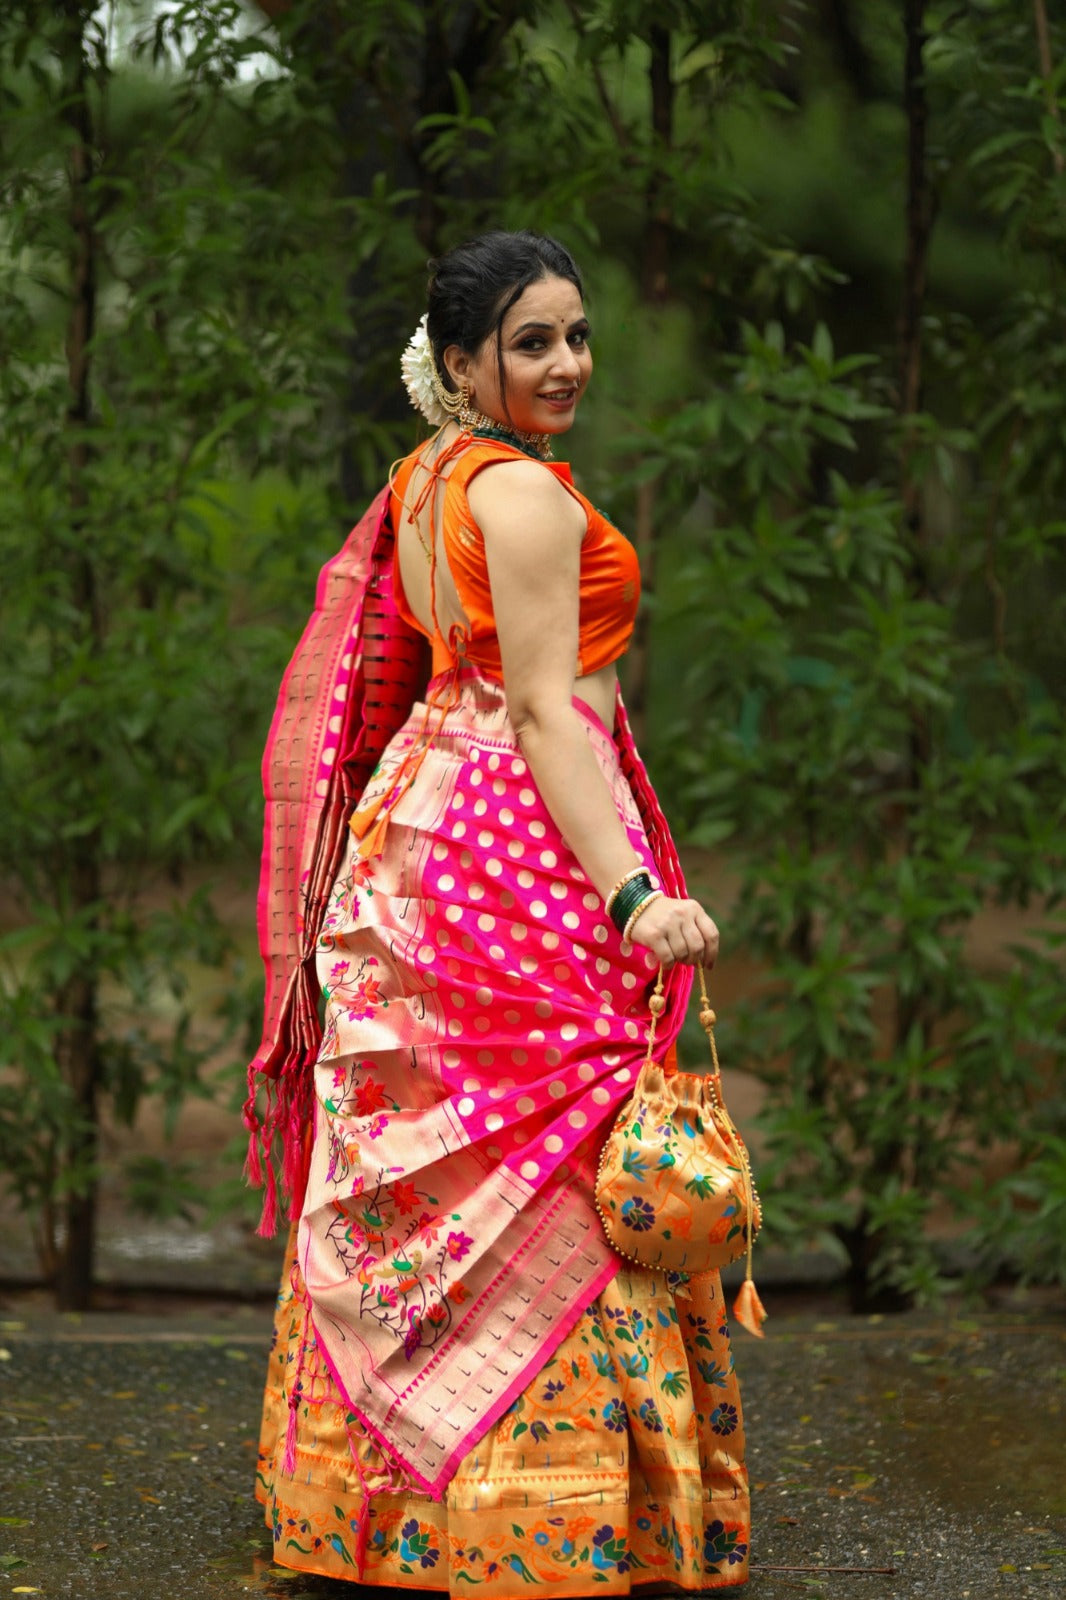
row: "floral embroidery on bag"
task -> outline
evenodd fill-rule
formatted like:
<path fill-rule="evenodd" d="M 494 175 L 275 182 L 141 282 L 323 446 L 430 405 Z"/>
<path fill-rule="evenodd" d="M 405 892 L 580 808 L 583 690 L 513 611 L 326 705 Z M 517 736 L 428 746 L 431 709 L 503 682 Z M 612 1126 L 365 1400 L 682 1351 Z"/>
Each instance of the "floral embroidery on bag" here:
<path fill-rule="evenodd" d="M 742 1253 L 747 1243 L 747 1226 L 732 1190 L 745 1174 L 735 1159 L 725 1154 L 722 1141 L 703 1140 L 711 1125 L 690 1098 L 709 1093 L 708 1080 L 684 1074 L 667 1074 L 655 1063 L 645 1062 L 632 1103 L 622 1112 L 604 1146 L 596 1186 L 596 1200 L 609 1240 L 628 1258 L 655 1268 L 701 1270 L 722 1266 Z"/>

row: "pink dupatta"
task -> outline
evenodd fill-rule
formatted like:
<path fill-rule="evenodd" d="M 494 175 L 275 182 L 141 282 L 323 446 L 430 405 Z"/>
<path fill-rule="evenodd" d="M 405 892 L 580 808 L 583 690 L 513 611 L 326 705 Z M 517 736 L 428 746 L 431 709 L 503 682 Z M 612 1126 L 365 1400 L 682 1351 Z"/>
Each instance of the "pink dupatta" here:
<path fill-rule="evenodd" d="M 403 723 L 425 675 L 426 641 L 398 615 L 392 597 L 394 536 L 388 520 L 388 490 L 382 490 L 319 576 L 314 610 L 283 678 L 263 758 L 265 813 L 257 921 L 266 979 L 262 1042 L 249 1068 L 244 1120 L 250 1136 L 247 1170 L 252 1184 L 266 1186 L 259 1232 L 272 1236 L 278 1221 L 275 1141 L 282 1140 L 282 1191 L 292 1220 L 300 1213 L 307 1176 L 313 1107 L 313 1068 L 321 1039 L 314 957 L 331 890 L 348 842 L 347 819 L 391 737 Z"/>

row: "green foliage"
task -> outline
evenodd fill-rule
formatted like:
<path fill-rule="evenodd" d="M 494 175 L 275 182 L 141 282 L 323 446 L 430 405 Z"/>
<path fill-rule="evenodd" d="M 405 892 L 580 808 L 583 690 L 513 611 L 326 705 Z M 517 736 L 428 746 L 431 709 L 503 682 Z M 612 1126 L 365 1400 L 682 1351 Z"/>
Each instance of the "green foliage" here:
<path fill-rule="evenodd" d="M 293 0 L 269 30 L 236 0 L 111 7 L 117 61 L 95 5 L 8 6 L 0 23 L 0 430 L 0 805 L 0 871 L 15 888 L 19 915 L 0 943 L 0 1168 L 55 1257 L 62 1207 L 93 1190 L 99 1105 L 127 1120 L 150 1093 L 174 1116 L 236 1047 L 249 1001 L 207 894 L 189 887 L 252 849 L 259 811 L 256 765 L 279 669 L 310 600 L 313 572 L 412 435 L 395 359 L 421 310 L 426 257 L 488 224 L 552 230 L 586 257 L 599 379 L 575 435 L 575 458 L 594 497 L 637 534 L 646 571 L 651 678 L 640 637 L 626 690 L 647 717 L 649 752 L 670 813 L 692 844 L 730 850 L 743 879 L 727 942 L 744 946 L 762 974 L 743 1021 L 746 1052 L 767 1081 L 767 1236 L 830 1241 L 862 1294 L 932 1295 L 940 1276 L 926 1227 L 933 1209 L 953 1205 L 989 1272 L 1005 1257 L 1048 1279 L 1062 1274 L 1062 1106 L 1045 1092 L 1061 1029 L 1061 946 L 1053 930 L 1065 883 L 1063 292 L 1066 31 L 1051 18 L 1051 75 L 1043 72 L 1031 16 L 1005 3 L 927 7 L 928 168 L 936 218 L 918 324 L 924 389 L 916 411 L 899 414 L 907 136 L 899 7 L 882 0 L 825 8 L 741 0 L 642 6 L 627 0 L 512 0 L 496 5 Z M 148 1206 L 191 1207 L 196 1176 L 151 1159 L 131 1167 L 132 1193 Z M 1020 934 L 981 942 L 996 916 Z"/>
<path fill-rule="evenodd" d="M 1066 1277 L 1066 1137 L 1051 1132 L 1037 1146 L 1025 1169 L 1000 1185 L 995 1197 L 999 1205 L 986 1232 L 987 1261 L 993 1268 L 1008 1263 L 1026 1282 L 1062 1283 Z M 1066 1125 L 1060 1106 L 1058 1126 Z"/>
<path fill-rule="evenodd" d="M 209 896 L 185 877 L 202 862 L 252 845 L 259 818 L 257 760 L 286 641 L 261 581 L 252 609 L 231 575 L 276 558 L 283 540 L 322 528 L 321 492 L 285 487 L 260 528 L 239 525 L 236 496 L 218 488 L 221 473 L 253 475 L 278 460 L 296 474 L 319 462 L 312 373 L 328 369 L 333 303 L 304 278 L 309 258 L 297 241 L 314 221 L 314 198 L 264 191 L 219 150 L 225 139 L 244 150 L 285 115 L 284 101 L 219 105 L 217 86 L 233 79 L 232 42 L 224 30 L 198 31 L 191 73 L 162 94 L 133 75 L 115 83 L 97 21 L 69 10 L 63 27 L 8 19 L 0 36 L 9 81 L 0 313 L 3 466 L 0 472 L 0 562 L 5 573 L 0 632 L 0 872 L 13 887 L 23 927 L 5 941 L 0 999 L 0 1168 L 6 1185 L 40 1221 L 45 1265 L 60 1259 L 61 1215 L 91 1195 L 100 1168 L 94 1125 L 100 1107 L 129 1124 L 146 1093 L 161 1097 L 170 1125 L 185 1096 L 211 1092 L 208 1071 L 232 1030 L 191 987 L 194 970 L 222 968 L 231 959 Z M 206 21 L 185 6 L 184 25 Z M 308 564 L 284 561 L 306 581 Z"/>
<path fill-rule="evenodd" d="M 938 410 L 898 419 L 885 403 L 892 381 L 873 355 L 837 358 L 825 326 L 804 343 L 775 323 L 741 329 L 739 349 L 721 356 L 691 399 L 633 437 L 640 473 L 660 464 L 663 508 L 683 529 L 662 556 L 657 667 L 686 714 L 662 728 L 654 750 L 665 785 L 681 802 L 694 843 L 730 842 L 743 876 L 729 935 L 757 956 L 764 979 L 745 1011 L 745 1046 L 771 1089 L 764 1127 L 770 1155 L 763 1178 L 770 1227 L 783 1237 L 830 1240 L 848 1264 L 857 1298 L 935 1294 L 940 1278 L 927 1224 L 933 1207 L 951 1204 L 968 1223 L 971 1251 L 990 1263 L 989 1238 L 1046 1277 L 1062 1266 L 1062 1211 L 1055 1198 L 1059 1123 L 1038 1133 L 1032 1109 L 1043 1097 L 1063 1024 L 1061 948 L 1039 928 L 1066 892 L 1066 742 L 1062 711 L 1061 542 L 1062 385 L 1057 372 L 1059 329 L 1040 279 L 1057 276 L 1062 234 L 1049 232 L 1061 179 L 1040 140 L 973 148 L 974 103 L 954 77 L 975 65 L 964 18 L 929 48 L 937 95 L 948 99 L 938 159 L 972 175 L 1029 151 L 1034 163 L 1012 191 L 1014 238 L 1028 242 L 1015 297 L 984 324 L 935 312 L 928 320 L 927 386 Z M 1022 120 L 1009 46 L 1020 40 L 1013 20 L 982 19 L 982 56 L 980 117 L 995 122 L 994 92 Z M 1030 938 L 985 954 L 976 929 L 1012 909 L 1029 913 Z M 1034 1161 L 997 1189 L 986 1181 L 989 1151 Z M 1030 86 L 1021 103 L 1036 120 L 1044 90 Z"/>

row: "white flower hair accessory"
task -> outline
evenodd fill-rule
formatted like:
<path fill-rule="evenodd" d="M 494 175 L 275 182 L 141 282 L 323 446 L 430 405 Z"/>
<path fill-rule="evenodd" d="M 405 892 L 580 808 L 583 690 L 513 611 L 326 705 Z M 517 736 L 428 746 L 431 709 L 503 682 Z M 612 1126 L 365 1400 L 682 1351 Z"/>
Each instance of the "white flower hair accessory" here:
<path fill-rule="evenodd" d="M 432 426 L 438 427 L 449 420 L 449 414 L 437 399 L 437 390 L 440 380 L 437 375 L 432 348 L 427 329 L 427 316 L 425 313 L 401 357 L 401 372 L 412 406 L 423 415 Z"/>

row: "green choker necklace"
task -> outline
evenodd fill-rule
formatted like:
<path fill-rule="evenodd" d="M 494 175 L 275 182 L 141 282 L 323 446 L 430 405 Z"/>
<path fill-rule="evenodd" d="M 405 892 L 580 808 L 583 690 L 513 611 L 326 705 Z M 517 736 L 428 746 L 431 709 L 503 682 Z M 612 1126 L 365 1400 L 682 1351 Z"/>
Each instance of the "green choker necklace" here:
<path fill-rule="evenodd" d="M 510 429 L 495 423 L 480 414 L 477 419 L 467 422 L 461 421 L 459 426 L 477 438 L 494 439 L 513 446 L 532 458 L 542 461 L 552 460 L 551 435 L 526 432 Z"/>

